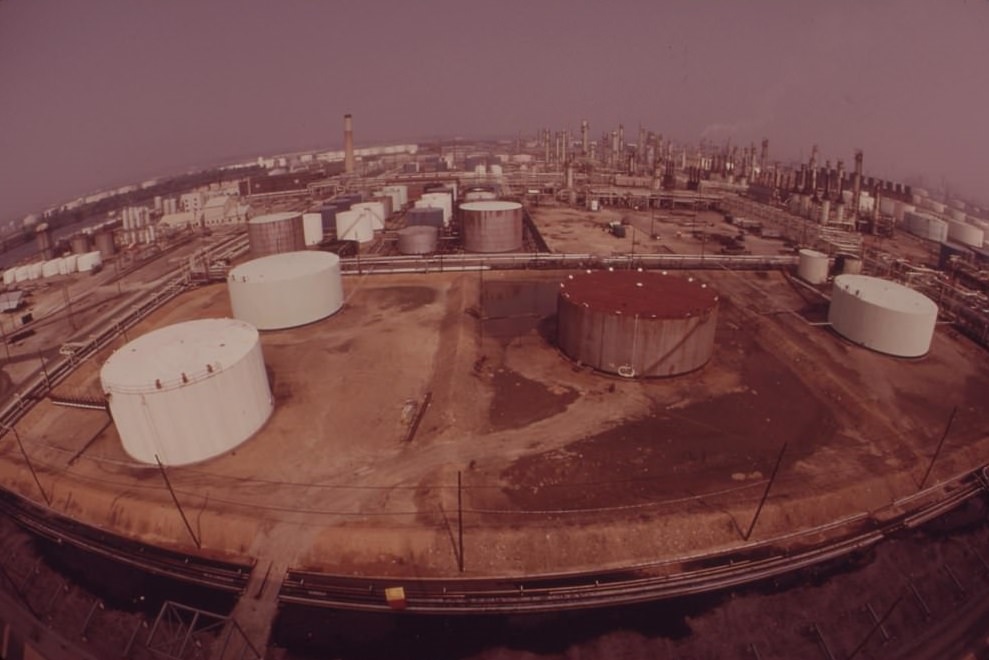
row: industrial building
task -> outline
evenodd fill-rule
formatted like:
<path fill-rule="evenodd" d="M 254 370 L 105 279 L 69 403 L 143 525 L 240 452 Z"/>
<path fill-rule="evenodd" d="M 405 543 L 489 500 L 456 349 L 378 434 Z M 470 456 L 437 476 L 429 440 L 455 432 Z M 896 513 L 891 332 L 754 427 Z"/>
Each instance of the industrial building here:
<path fill-rule="evenodd" d="M 518 614 L 613 606 L 731 588 L 865 552 L 984 493 L 988 325 L 978 218 L 905 186 L 866 176 L 860 152 L 850 174 L 841 162 L 782 165 L 769 160 L 768 144 L 730 149 L 687 147 L 644 129 L 632 141 L 622 126 L 594 140 L 587 122 L 578 134 L 547 130 L 515 145 L 454 144 L 435 154 L 420 148 L 362 155 L 348 114 L 339 161 L 296 160 L 314 169 L 244 179 L 238 204 L 258 210 L 246 223 L 174 223 L 162 208 L 127 214 L 98 253 L 80 238 L 72 269 L 56 255 L 15 267 L 6 286 L 31 293 L 32 334 L 7 343 L 14 383 L 3 410 L 5 434 L 24 448 L 0 453 L 1 510 L 35 535 L 184 583 L 230 595 L 231 607 L 216 615 L 255 649 L 276 642 L 300 613 L 321 608 L 407 615 Z M 126 650 L 133 658 L 154 647 L 157 628 L 136 626 Z M 915 621 L 896 611 L 885 622 L 909 651 Z M 941 243 L 966 246 L 940 271 Z M 755 630 L 751 644 L 772 643 Z"/>

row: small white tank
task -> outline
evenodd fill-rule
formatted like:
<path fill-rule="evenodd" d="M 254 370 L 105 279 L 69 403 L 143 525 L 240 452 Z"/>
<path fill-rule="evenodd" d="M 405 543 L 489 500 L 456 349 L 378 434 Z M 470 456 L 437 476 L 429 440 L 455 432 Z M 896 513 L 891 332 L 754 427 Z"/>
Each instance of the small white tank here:
<path fill-rule="evenodd" d="M 818 285 L 826 282 L 829 268 L 829 264 L 827 255 L 818 251 L 810 249 L 801 249 L 799 253 L 798 272 L 798 276 L 805 281 L 811 284 Z"/>
<path fill-rule="evenodd" d="M 357 241 L 361 243 L 365 243 L 373 240 L 373 230 L 370 215 L 357 211 L 349 210 L 347 211 L 338 211 L 335 215 L 336 233 L 339 240 L 346 240 Z"/>
<path fill-rule="evenodd" d="M 320 213 L 305 213 L 303 216 L 303 222 L 304 242 L 307 247 L 319 244 L 323 239 L 322 216 Z"/>

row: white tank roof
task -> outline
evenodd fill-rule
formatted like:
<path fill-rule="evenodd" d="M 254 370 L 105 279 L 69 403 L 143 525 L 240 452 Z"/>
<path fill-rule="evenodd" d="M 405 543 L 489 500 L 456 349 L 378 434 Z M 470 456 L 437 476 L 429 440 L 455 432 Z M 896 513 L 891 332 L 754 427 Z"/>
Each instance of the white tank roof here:
<path fill-rule="evenodd" d="M 934 302 L 919 292 L 894 282 L 864 275 L 846 274 L 835 278 L 828 319 L 835 331 L 854 342 L 878 352 L 904 357 L 920 357 L 929 351 L 937 318 L 938 308 Z"/>
<path fill-rule="evenodd" d="M 339 256 L 326 252 L 293 252 L 267 256 L 247 262 L 231 270 L 228 276 L 228 288 L 234 316 L 262 330 L 272 330 L 300 326 L 325 318 L 339 310 L 343 304 L 343 291 Z"/>
<path fill-rule="evenodd" d="M 501 200 L 485 200 L 481 201 L 467 202 L 460 205 L 460 209 L 466 211 L 507 211 L 520 209 L 523 206 L 519 203 Z"/>
<path fill-rule="evenodd" d="M 163 327 L 133 340 L 111 355 L 102 368 L 100 377 L 123 448 L 132 458 L 154 465 L 157 456 L 165 465 L 182 465 L 201 461 L 226 452 L 248 439 L 265 423 L 273 408 L 258 331 L 248 323 L 232 319 L 201 319 Z"/>
<path fill-rule="evenodd" d="M 257 331 L 247 323 L 233 319 L 203 319 L 168 326 L 150 332 L 130 342 L 111 356 L 104 365 L 100 376 L 104 383 L 113 387 L 135 391 L 155 391 L 165 385 L 182 383 L 183 373 L 189 380 L 209 373 L 207 366 L 220 367 L 237 362 L 253 347 L 258 338 Z"/>

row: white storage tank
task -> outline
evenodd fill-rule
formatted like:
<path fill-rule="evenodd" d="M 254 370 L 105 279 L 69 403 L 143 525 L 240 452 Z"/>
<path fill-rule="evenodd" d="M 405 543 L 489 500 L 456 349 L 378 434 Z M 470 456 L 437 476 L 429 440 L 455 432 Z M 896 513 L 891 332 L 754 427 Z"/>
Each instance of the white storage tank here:
<path fill-rule="evenodd" d="M 861 275 L 840 275 L 835 278 L 828 318 L 835 331 L 851 341 L 878 352 L 901 357 L 917 357 L 925 355 L 930 349 L 938 313 L 937 305 L 921 293 L 892 281 Z"/>
<path fill-rule="evenodd" d="M 60 274 L 60 270 L 61 258 L 56 258 L 54 259 L 48 260 L 42 263 L 42 277 L 47 278 L 56 276 Z"/>
<path fill-rule="evenodd" d="M 957 243 L 974 247 L 982 248 L 985 238 L 983 230 L 976 226 L 963 222 L 949 220 L 947 223 L 948 230 L 947 231 L 948 238 Z"/>
<path fill-rule="evenodd" d="M 21 265 L 16 268 L 14 272 L 14 281 L 18 283 L 29 280 L 30 278 L 31 269 L 30 265 Z"/>
<path fill-rule="evenodd" d="M 947 241 L 947 223 L 928 214 L 920 212 L 905 212 L 903 221 L 904 227 L 907 231 L 919 237 L 930 240 L 941 242 Z"/>
<path fill-rule="evenodd" d="M 382 188 L 382 192 L 392 195 L 394 200 L 394 206 L 396 209 L 402 207 L 408 203 L 408 188 L 404 185 L 391 185 Z"/>
<path fill-rule="evenodd" d="M 383 230 L 385 226 L 386 212 L 384 205 L 380 202 L 363 202 L 352 205 L 350 210 L 358 212 L 362 214 L 367 214 L 371 222 L 372 230 Z"/>
<path fill-rule="evenodd" d="M 61 274 L 66 275 L 77 272 L 77 265 L 78 255 L 73 254 L 63 257 L 60 269 Z"/>
<path fill-rule="evenodd" d="M 276 254 L 252 260 L 233 268 L 228 275 L 228 288 L 234 317 L 251 324 L 260 330 L 273 330 L 300 326 L 328 317 L 340 309 L 343 304 L 343 291 L 339 256 L 331 253 L 315 251 Z"/>
<path fill-rule="evenodd" d="M 168 326 L 150 332 L 128 343 L 112 354 L 102 367 L 99 377 L 124 449 L 135 460 L 155 466 L 157 456 L 164 465 L 185 465 L 218 456 L 237 447 L 260 429 L 271 414 L 273 407 L 258 331 L 246 322 L 233 319 L 200 319 Z"/>
<path fill-rule="evenodd" d="M 370 214 L 357 211 L 350 210 L 348 211 L 338 211 L 335 215 L 336 232 L 338 240 L 346 240 L 357 241 L 363 243 L 373 240 L 373 230 L 371 222 Z"/>
<path fill-rule="evenodd" d="M 443 218 L 444 226 L 448 226 L 452 218 L 452 196 L 450 192 L 431 192 L 423 195 L 414 205 L 418 208 L 441 208 L 443 211 Z"/>
<path fill-rule="evenodd" d="M 9 268 L 3 272 L 3 284 L 8 285 L 13 284 L 15 281 L 16 268 Z"/>
<path fill-rule="evenodd" d="M 304 242 L 307 247 L 319 244 L 323 240 L 322 213 L 304 213 L 303 218 Z"/>
<path fill-rule="evenodd" d="M 808 283 L 817 285 L 826 282 L 829 269 L 828 255 L 812 249 L 802 249 L 799 251 L 798 274 L 799 277 Z"/>
<path fill-rule="evenodd" d="M 29 265 L 28 268 L 28 279 L 33 280 L 41 278 L 43 270 L 43 262 L 37 262 Z"/>
<path fill-rule="evenodd" d="M 98 250 L 80 255 L 77 255 L 77 260 L 76 264 L 78 272 L 90 272 L 95 269 L 99 269 L 102 265 L 101 253 Z"/>

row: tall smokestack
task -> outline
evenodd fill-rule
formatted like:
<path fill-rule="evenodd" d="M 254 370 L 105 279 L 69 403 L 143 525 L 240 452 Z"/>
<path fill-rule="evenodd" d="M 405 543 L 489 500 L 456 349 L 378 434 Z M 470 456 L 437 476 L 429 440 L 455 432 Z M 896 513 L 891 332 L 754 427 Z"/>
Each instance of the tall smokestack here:
<path fill-rule="evenodd" d="M 353 139 L 353 134 L 352 117 L 350 113 L 344 115 L 344 132 L 345 172 L 349 174 L 354 172 L 355 166 Z"/>
<path fill-rule="evenodd" d="M 852 186 L 852 212 L 853 216 L 857 216 L 859 212 L 863 173 L 863 152 L 860 150 L 855 150 L 855 162 Z"/>
<path fill-rule="evenodd" d="M 768 138 L 763 138 L 761 143 L 760 162 L 760 168 L 764 169 L 768 167 L 769 164 L 768 159 L 769 142 Z"/>
<path fill-rule="evenodd" d="M 589 125 L 587 120 L 582 120 L 581 125 L 581 138 L 582 156 L 587 157 L 589 153 Z"/>

